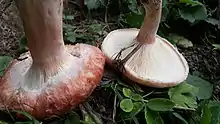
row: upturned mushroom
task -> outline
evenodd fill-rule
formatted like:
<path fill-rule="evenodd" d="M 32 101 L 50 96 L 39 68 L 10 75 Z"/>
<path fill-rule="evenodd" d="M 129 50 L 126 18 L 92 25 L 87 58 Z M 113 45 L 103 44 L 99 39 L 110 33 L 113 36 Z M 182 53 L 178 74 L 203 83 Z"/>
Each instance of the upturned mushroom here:
<path fill-rule="evenodd" d="M 122 73 L 126 77 L 132 81 L 143 85 L 152 87 L 159 88 L 171 87 L 177 85 L 182 82 L 187 78 L 189 70 L 188 63 L 180 52 L 168 41 L 157 34 L 158 29 L 160 22 L 162 11 L 162 0 L 142 0 L 145 10 L 145 16 L 144 21 L 140 29 L 133 28 L 127 29 L 118 29 L 111 32 L 106 36 L 101 46 L 101 48 L 105 55 L 107 59 L 107 63 L 114 67 Z"/>
<path fill-rule="evenodd" d="M 18 7 L 27 38 L 27 44 L 30 51 L 23 54 L 17 59 L 14 59 L 6 70 L 0 82 L 0 108 L 3 110 L 7 109 L 12 110 L 21 110 L 27 112 L 37 119 L 41 120 L 55 116 L 59 116 L 69 111 L 74 107 L 83 102 L 93 91 L 99 84 L 103 74 L 105 62 L 105 57 L 101 50 L 97 47 L 84 44 L 69 45 L 65 45 L 63 39 L 62 25 L 63 5 L 63 0 L 15 0 Z"/>

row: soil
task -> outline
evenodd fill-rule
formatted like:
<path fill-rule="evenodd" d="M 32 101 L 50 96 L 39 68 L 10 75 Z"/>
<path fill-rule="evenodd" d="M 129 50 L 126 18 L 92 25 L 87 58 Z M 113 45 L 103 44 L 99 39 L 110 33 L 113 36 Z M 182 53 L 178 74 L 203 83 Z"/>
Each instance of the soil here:
<path fill-rule="evenodd" d="M 184 48 L 178 47 L 179 50 L 184 56 L 188 62 L 190 68 L 190 72 L 199 72 L 201 76 L 215 85 L 214 92 L 215 95 L 220 98 L 220 51 L 215 50 L 211 47 L 206 45 L 194 45 L 194 47 L 190 48 Z M 15 57 L 17 53 L 17 50 L 19 46 L 19 42 L 22 36 L 24 35 L 21 21 L 18 15 L 18 12 L 13 1 L 12 3 L 12 0 L 0 0 L 0 54 L 1 56 L 5 55 Z M 102 89 L 98 87 L 91 96 L 93 105 L 92 107 L 101 115 L 102 115 L 104 119 L 105 117 L 106 123 L 112 123 L 113 107 L 113 100 L 111 94 L 103 89 Z"/>
<path fill-rule="evenodd" d="M 11 1 L 13 0 L 0 0 L 0 55 L 15 56 L 18 48 L 19 46 L 19 42 L 24 33 L 23 34 L 22 24 L 20 19 L 18 15 L 18 11 L 16 7 L 14 2 Z"/>

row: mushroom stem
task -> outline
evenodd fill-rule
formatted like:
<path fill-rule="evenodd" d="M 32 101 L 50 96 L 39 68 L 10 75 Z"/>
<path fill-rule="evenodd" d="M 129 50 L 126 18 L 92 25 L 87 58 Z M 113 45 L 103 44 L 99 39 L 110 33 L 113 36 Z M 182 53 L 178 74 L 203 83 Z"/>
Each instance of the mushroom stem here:
<path fill-rule="evenodd" d="M 114 62 L 113 62 L 119 70 L 121 72 L 125 71 L 124 70 L 124 64 L 140 49 L 143 45 L 144 44 L 151 44 L 155 42 L 156 41 L 156 37 L 157 31 L 159 27 L 161 17 L 162 9 L 162 0 L 142 0 L 141 2 L 144 6 L 146 14 L 145 15 L 144 21 L 137 36 L 135 40 L 136 41 L 138 42 L 137 46 L 127 55 L 121 60 L 120 58 L 121 54 L 126 48 L 122 49 L 118 54 L 114 60 Z M 134 44 L 133 44 L 127 48 L 134 46 Z"/>
<path fill-rule="evenodd" d="M 54 63 L 59 62 L 60 58 L 61 59 L 65 52 L 64 53 L 65 46 L 63 41 L 62 24 L 62 22 L 63 0 L 15 0 L 17 4 L 18 8 L 20 12 L 20 16 L 23 23 L 24 28 L 27 38 L 27 44 L 29 48 L 33 61 L 33 65 L 37 65 L 40 67 L 44 67 L 51 64 L 52 61 Z"/>
<path fill-rule="evenodd" d="M 137 41 L 141 43 L 151 44 L 155 42 L 157 32 L 160 22 L 162 10 L 162 0 L 142 0 L 142 4 L 144 5 L 145 11 L 145 15 L 144 22 L 141 27 L 137 37 Z"/>

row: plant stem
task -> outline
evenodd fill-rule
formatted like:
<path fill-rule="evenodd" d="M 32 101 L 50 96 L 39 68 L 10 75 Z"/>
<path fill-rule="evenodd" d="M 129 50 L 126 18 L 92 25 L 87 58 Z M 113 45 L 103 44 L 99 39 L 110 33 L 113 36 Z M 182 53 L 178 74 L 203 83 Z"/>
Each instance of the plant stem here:
<path fill-rule="evenodd" d="M 141 27 L 139 33 L 137 37 L 137 41 L 141 43 L 145 43 L 150 44 L 155 42 L 157 31 L 158 30 L 161 18 L 162 8 L 162 0 L 142 0 L 142 4 L 144 5 L 145 11 L 146 12 L 145 15 L 144 22 Z"/>
<path fill-rule="evenodd" d="M 38 65 L 39 67 L 52 64 L 51 63 L 51 62 L 55 63 L 61 59 L 63 58 L 58 58 L 63 55 L 65 50 L 64 42 L 63 41 L 62 22 L 63 4 L 63 0 L 16 0 L 17 4 L 20 14 L 21 20 L 22 20 L 26 36 L 27 36 L 27 44 L 29 48 L 31 55 L 33 59 L 33 63 L 34 65 Z"/>

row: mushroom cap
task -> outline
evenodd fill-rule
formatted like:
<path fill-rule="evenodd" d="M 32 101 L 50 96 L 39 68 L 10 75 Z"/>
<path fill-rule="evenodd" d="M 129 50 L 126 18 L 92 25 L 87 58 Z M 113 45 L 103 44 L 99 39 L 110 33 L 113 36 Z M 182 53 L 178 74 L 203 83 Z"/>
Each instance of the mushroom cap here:
<path fill-rule="evenodd" d="M 25 83 L 30 83 L 23 79 L 24 78 L 32 64 L 32 59 L 29 52 L 28 52 L 21 56 L 21 58 L 28 57 L 21 61 L 16 59 L 11 62 L 4 75 L 1 80 L 0 87 L 0 108 L 3 109 L 6 107 L 10 110 L 20 110 L 25 111 L 29 113 L 37 119 L 42 120 L 54 116 L 58 116 L 65 113 L 70 111 L 74 107 L 75 107 L 82 102 L 92 93 L 94 89 L 98 86 L 103 74 L 105 62 L 105 57 L 100 49 L 96 48 L 96 47 L 84 44 L 77 44 L 74 46 L 66 45 L 67 51 L 72 55 L 71 60 L 67 62 L 67 66 L 63 70 L 59 72 L 55 75 L 48 78 L 47 79 L 40 89 L 35 90 L 23 88 L 21 86 L 22 81 L 26 81 Z M 28 81 L 36 81 L 31 79 Z"/>
<path fill-rule="evenodd" d="M 133 81 L 144 85 L 152 87 L 159 88 L 171 87 L 177 85 L 182 82 L 187 78 L 189 71 L 188 63 L 182 55 L 178 51 L 174 46 L 165 39 L 157 35 L 156 36 L 156 41 L 151 44 L 144 44 L 124 65 L 124 76 Z M 136 41 L 136 38 L 139 32 L 139 29 L 130 28 L 132 29 L 121 29 L 115 30 L 109 33 L 104 40 L 102 44 L 101 48 L 106 57 L 107 63 L 115 67 L 116 66 L 112 63 L 118 53 L 124 48 L 129 47 L 121 53 L 120 59 L 122 60 L 129 53 L 130 53 L 139 42 Z M 132 44 L 136 44 L 134 46 L 130 47 Z"/>

